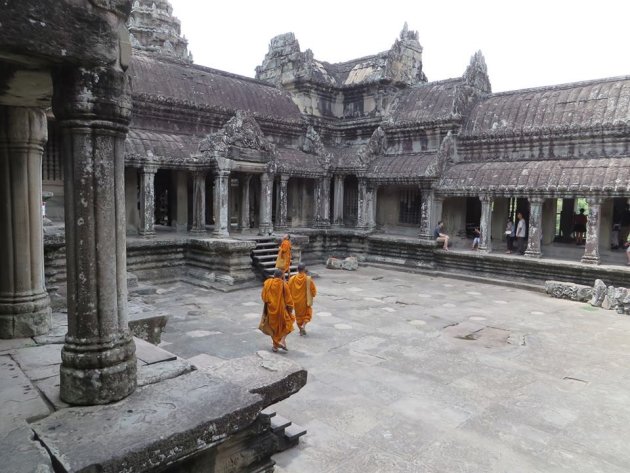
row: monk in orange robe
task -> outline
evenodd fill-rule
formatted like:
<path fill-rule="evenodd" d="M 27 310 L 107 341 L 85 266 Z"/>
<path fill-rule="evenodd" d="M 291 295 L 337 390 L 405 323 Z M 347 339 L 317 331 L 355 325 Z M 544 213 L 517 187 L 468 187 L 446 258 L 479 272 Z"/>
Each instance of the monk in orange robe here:
<path fill-rule="evenodd" d="M 292 315 L 293 307 L 293 302 L 290 291 L 287 284 L 284 280 L 282 270 L 275 268 L 273 278 L 267 279 L 264 283 L 261 296 L 266 308 L 270 327 L 272 331 L 273 352 L 277 352 L 279 348 L 288 351 L 286 343 L 286 336 L 293 331 L 293 325 L 296 318 Z"/>
<path fill-rule="evenodd" d="M 312 320 L 312 307 L 313 299 L 316 295 L 316 287 L 311 277 L 307 275 L 305 263 L 298 263 L 298 273 L 290 278 L 288 284 L 294 304 L 296 320 L 301 336 L 306 335 L 305 325 Z"/>
<path fill-rule="evenodd" d="M 285 234 L 282 242 L 279 248 L 278 254 L 275 267 L 281 270 L 283 274 L 290 272 L 291 258 L 291 250 L 292 248 L 289 234 Z"/>

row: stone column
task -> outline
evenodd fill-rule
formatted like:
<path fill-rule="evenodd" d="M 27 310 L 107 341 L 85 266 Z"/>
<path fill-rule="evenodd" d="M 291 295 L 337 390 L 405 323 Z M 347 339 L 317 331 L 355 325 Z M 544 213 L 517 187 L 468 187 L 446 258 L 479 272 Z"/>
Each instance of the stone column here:
<path fill-rule="evenodd" d="M 48 332 L 50 325 L 50 300 L 45 288 L 43 248 L 42 182 L 42 155 L 47 136 L 47 126 L 46 115 L 43 109 L 35 108 L 0 106 L 0 338 L 19 338 L 35 336 Z"/>
<path fill-rule="evenodd" d="M 130 83 L 124 72 L 110 67 L 87 69 L 69 67 L 55 71 L 53 109 L 61 130 L 64 173 L 68 322 L 68 329 L 61 355 L 60 385 L 61 399 L 67 403 L 85 405 L 108 403 L 124 398 L 136 389 L 136 367 L 135 346 L 128 326 L 125 215 L 124 147 L 131 111 Z"/>
<path fill-rule="evenodd" d="M 431 240 L 433 235 L 433 230 L 437 225 L 440 220 L 442 220 L 444 197 L 442 196 L 437 196 L 433 195 L 433 212 L 431 218 Z"/>
<path fill-rule="evenodd" d="M 152 238 L 155 234 L 154 226 L 155 214 L 155 190 L 154 179 L 158 169 L 154 166 L 149 165 L 140 169 L 140 225 L 138 234 L 146 238 Z"/>
<path fill-rule="evenodd" d="M 485 195 L 480 197 L 481 203 L 481 215 L 480 228 L 481 236 L 478 250 L 480 251 L 488 253 L 492 250 L 491 240 L 492 232 L 492 213 L 493 197 Z"/>
<path fill-rule="evenodd" d="M 536 258 L 542 257 L 541 250 L 542 212 L 542 206 L 544 199 L 537 197 L 529 197 L 530 210 L 527 248 L 525 252 L 525 256 Z"/>
<path fill-rule="evenodd" d="M 369 185 L 368 184 L 366 198 L 366 204 L 367 229 L 371 231 L 375 229 L 376 225 L 376 221 L 375 220 L 376 216 L 377 200 L 377 193 L 378 187 L 375 185 Z"/>
<path fill-rule="evenodd" d="M 588 214 L 587 227 L 584 256 L 580 259 L 582 263 L 589 264 L 600 264 L 599 243 L 600 238 L 601 208 L 602 198 L 592 197 L 587 199 L 588 207 Z"/>
<path fill-rule="evenodd" d="M 198 170 L 193 172 L 193 208 L 192 217 L 193 219 L 191 229 L 192 233 L 206 233 L 206 178 L 207 170 Z"/>
<path fill-rule="evenodd" d="M 333 219 L 332 224 L 336 227 L 342 227 L 344 223 L 344 176 L 342 175 L 334 175 L 334 191 L 333 214 Z"/>
<path fill-rule="evenodd" d="M 323 177 L 316 181 L 314 205 L 315 211 L 315 226 L 320 227 L 330 227 L 330 177 Z"/>
<path fill-rule="evenodd" d="M 280 175 L 277 198 L 277 210 L 276 217 L 277 215 L 276 229 L 280 229 L 285 230 L 288 226 L 288 193 L 287 191 L 289 176 L 285 174 Z"/>
<path fill-rule="evenodd" d="M 366 178 L 359 178 L 358 183 L 358 202 L 357 223 L 357 227 L 363 229 L 367 228 L 367 204 L 368 184 Z"/>
<path fill-rule="evenodd" d="M 419 236 L 422 239 L 432 239 L 432 226 L 431 224 L 433 215 L 434 198 L 433 191 L 434 190 L 420 187 L 421 197 L 421 208 Z"/>
<path fill-rule="evenodd" d="M 225 170 L 220 170 L 216 172 L 214 180 L 213 197 L 214 228 L 213 235 L 217 237 L 229 237 L 229 211 L 228 213 L 229 199 L 230 172 Z"/>
<path fill-rule="evenodd" d="M 263 173 L 260 177 L 261 186 L 259 226 L 259 233 L 262 235 L 266 235 L 273 232 L 273 224 L 271 220 L 272 213 L 273 191 L 273 177 L 268 173 Z"/>
<path fill-rule="evenodd" d="M 241 200 L 239 222 L 239 229 L 242 231 L 250 229 L 250 187 L 251 175 L 245 175 L 240 179 L 241 193 Z"/>

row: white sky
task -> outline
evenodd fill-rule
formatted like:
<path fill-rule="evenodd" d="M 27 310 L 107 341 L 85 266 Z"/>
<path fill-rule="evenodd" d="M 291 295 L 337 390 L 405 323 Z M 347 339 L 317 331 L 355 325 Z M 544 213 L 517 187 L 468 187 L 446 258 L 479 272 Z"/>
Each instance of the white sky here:
<path fill-rule="evenodd" d="M 308 2 L 297 0 L 171 0 L 175 14 L 180 20 L 196 63 L 222 70 L 253 77 L 255 67 L 261 63 L 273 36 L 290 31 L 295 33 L 302 50 L 311 49 L 317 59 L 329 62 L 338 62 L 389 50 L 406 20 L 410 29 L 418 31 L 422 46 L 424 71 L 430 81 L 461 76 L 474 52 L 481 49 L 486 59 L 494 92 L 630 74 L 630 0 L 531 0 L 527 1 L 463 0 L 379 0 L 316 0 Z"/>

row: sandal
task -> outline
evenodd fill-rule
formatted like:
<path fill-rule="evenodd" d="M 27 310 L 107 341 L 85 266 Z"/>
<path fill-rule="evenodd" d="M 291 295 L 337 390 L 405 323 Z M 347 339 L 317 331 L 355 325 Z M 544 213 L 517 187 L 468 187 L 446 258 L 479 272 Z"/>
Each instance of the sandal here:
<path fill-rule="evenodd" d="M 272 352 L 277 353 L 278 351 L 278 347 L 273 346 L 272 348 Z"/>
<path fill-rule="evenodd" d="M 285 351 L 288 351 L 288 349 L 286 345 L 279 345 L 279 349 L 280 348 Z"/>

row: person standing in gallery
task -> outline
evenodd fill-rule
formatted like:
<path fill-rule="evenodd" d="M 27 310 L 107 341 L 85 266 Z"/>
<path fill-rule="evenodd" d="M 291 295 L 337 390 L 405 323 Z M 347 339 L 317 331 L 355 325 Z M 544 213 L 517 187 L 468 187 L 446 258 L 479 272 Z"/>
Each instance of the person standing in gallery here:
<path fill-rule="evenodd" d="M 506 224 L 505 232 L 507 244 L 507 249 L 506 253 L 511 254 L 514 249 L 515 227 L 512 217 L 509 217 Z"/>

